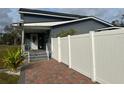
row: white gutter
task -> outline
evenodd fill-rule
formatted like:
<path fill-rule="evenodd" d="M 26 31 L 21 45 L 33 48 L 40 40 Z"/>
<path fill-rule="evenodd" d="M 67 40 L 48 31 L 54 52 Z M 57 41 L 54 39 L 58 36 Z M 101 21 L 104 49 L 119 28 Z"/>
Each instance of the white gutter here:
<path fill-rule="evenodd" d="M 102 30 L 106 30 L 115 29 L 119 29 L 124 27 L 109 27 L 105 28 L 97 29 L 98 31 Z"/>
<path fill-rule="evenodd" d="M 24 26 L 55 26 L 61 24 L 67 23 L 67 21 L 62 21 L 60 22 L 48 22 L 36 23 L 25 23 Z"/>

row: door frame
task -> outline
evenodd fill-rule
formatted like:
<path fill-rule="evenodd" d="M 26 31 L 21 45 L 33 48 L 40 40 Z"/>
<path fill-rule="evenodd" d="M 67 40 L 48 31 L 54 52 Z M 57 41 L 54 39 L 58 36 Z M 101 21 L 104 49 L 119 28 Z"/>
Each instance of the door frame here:
<path fill-rule="evenodd" d="M 33 33 L 30 35 L 31 43 L 31 50 L 38 50 L 38 34 L 37 33 Z M 32 39 L 37 39 L 35 41 Z"/>

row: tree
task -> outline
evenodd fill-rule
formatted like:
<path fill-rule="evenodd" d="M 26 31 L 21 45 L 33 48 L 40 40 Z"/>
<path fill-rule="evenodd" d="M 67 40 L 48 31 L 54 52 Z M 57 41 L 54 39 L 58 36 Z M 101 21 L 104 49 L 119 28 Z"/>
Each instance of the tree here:
<path fill-rule="evenodd" d="M 121 26 L 124 27 L 124 15 L 122 15 L 121 18 Z"/>
<path fill-rule="evenodd" d="M 11 25 L 6 25 L 4 28 L 4 30 L 6 33 L 10 33 L 13 29 Z"/>
<path fill-rule="evenodd" d="M 124 27 L 124 15 L 120 15 L 122 16 L 118 19 L 112 21 L 112 23 L 114 26 L 123 27 Z"/>
<path fill-rule="evenodd" d="M 112 25 L 117 26 L 121 26 L 119 20 L 114 20 L 113 22 L 112 20 Z"/>
<path fill-rule="evenodd" d="M 13 42 L 14 39 L 11 33 L 5 33 L 1 39 L 2 39 L 2 43 L 4 44 L 8 44 L 11 45 L 15 42 Z"/>
<path fill-rule="evenodd" d="M 63 31 L 59 32 L 57 35 L 57 37 L 65 37 L 69 35 L 73 35 L 77 32 L 73 29 L 69 29 L 71 30 Z"/>
<path fill-rule="evenodd" d="M 10 44 L 14 44 L 14 45 L 22 43 L 21 42 L 21 31 L 20 30 L 22 29 L 18 28 L 15 28 L 10 25 L 6 25 L 8 26 L 5 26 L 4 31 L 7 33 L 3 35 L 2 40 L 5 44 L 9 43 Z"/>

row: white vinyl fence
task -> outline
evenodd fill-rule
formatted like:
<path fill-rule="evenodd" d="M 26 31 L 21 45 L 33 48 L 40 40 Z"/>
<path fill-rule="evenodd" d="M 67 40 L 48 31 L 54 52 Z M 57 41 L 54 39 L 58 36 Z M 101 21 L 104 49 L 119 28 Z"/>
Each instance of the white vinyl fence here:
<path fill-rule="evenodd" d="M 67 65 L 69 65 L 69 52 L 68 48 L 69 50 L 68 37 L 64 37 L 60 39 L 61 41 L 60 40 L 61 44 L 61 61 Z"/>
<path fill-rule="evenodd" d="M 91 45 L 90 41 L 91 43 L 89 36 L 91 35 L 87 34 L 84 34 L 86 35 L 80 35 L 72 36 L 70 37 L 71 41 L 70 39 L 71 43 L 70 42 L 71 50 L 71 67 L 81 73 L 82 73 L 87 76 L 90 77 L 92 72 L 91 71 L 91 64 L 92 66 L 91 59 Z"/>
<path fill-rule="evenodd" d="M 57 59 L 55 60 L 60 60 L 58 59 L 59 55 L 58 56 L 59 52 L 58 47 L 59 47 L 58 43 L 59 39 L 53 38 L 51 41 L 51 43 L 52 47 L 51 45 L 52 51 L 52 58 Z"/>
<path fill-rule="evenodd" d="M 112 83 L 110 84 L 119 83 L 123 83 L 124 85 L 124 29 L 118 29 L 114 30 L 109 30 L 98 32 L 91 31 L 89 34 L 84 34 L 71 36 L 60 38 L 61 37 L 51 39 L 52 54 L 52 58 L 56 59 L 57 61 L 62 62 L 69 66 L 71 68 L 85 75 L 90 78 L 94 81 L 96 81 L 100 83 Z"/>

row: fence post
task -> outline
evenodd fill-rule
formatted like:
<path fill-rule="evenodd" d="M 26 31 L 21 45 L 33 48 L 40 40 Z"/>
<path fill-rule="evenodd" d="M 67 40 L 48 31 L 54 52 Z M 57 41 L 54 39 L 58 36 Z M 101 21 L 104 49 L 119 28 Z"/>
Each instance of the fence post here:
<path fill-rule="evenodd" d="M 95 54 L 95 42 L 94 31 L 90 31 L 91 42 L 92 54 L 92 81 L 96 81 L 96 62 L 94 61 L 96 61 L 95 57 L 96 59 Z"/>
<path fill-rule="evenodd" d="M 53 58 L 53 38 L 51 38 L 51 54 L 50 52 L 51 56 L 50 54 L 51 58 Z"/>
<path fill-rule="evenodd" d="M 70 35 L 68 35 L 68 44 L 69 50 L 68 48 L 69 52 L 68 50 L 69 54 L 69 68 L 71 68 L 71 46 Z"/>
<path fill-rule="evenodd" d="M 61 62 L 61 44 L 60 37 L 58 37 L 58 62 Z"/>

